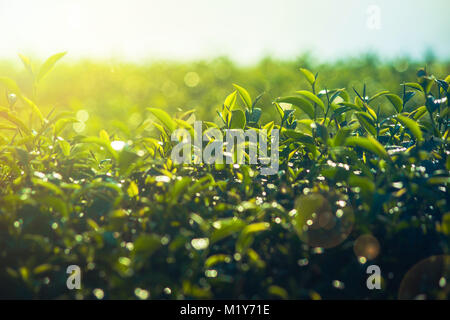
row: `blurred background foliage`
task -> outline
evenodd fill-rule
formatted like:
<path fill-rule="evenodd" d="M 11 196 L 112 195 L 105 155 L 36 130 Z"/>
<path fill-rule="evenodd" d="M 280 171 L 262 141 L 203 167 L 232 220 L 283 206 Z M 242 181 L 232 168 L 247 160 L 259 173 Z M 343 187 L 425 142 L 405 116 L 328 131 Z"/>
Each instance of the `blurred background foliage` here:
<path fill-rule="evenodd" d="M 392 60 L 383 60 L 371 52 L 356 58 L 348 58 L 329 63 L 317 62 L 311 54 L 305 54 L 293 60 L 278 60 L 267 57 L 251 65 L 239 65 L 225 57 L 191 62 L 155 61 L 139 64 L 120 61 L 81 60 L 67 64 L 63 59 L 53 71 L 39 85 L 37 92 L 33 93 L 32 81 L 27 71 L 22 65 L 8 61 L 0 61 L 0 74 L 15 80 L 26 96 L 33 97 L 45 115 L 53 108 L 57 111 L 73 111 L 77 116 L 84 124 L 75 124 L 76 133 L 85 134 L 96 134 L 102 129 L 128 136 L 132 135 L 133 129 L 142 123 L 146 108 L 151 107 L 164 109 L 173 115 L 181 110 L 196 109 L 197 120 L 212 121 L 221 124 L 216 111 L 221 109 L 224 98 L 233 90 L 232 83 L 237 83 L 247 88 L 252 96 L 264 93 L 258 105 L 263 111 L 261 119 L 263 123 L 279 118 L 272 103 L 277 97 L 293 93 L 300 88 L 308 89 L 309 85 L 297 68 L 303 67 L 315 72 L 320 70 L 316 87 L 345 88 L 353 95 L 352 86 L 360 92 L 365 83 L 369 97 L 383 89 L 398 94 L 402 91 L 401 83 L 416 79 L 416 73 L 419 68 L 426 67 L 429 73 L 445 76 L 450 74 L 450 61 L 437 61 L 432 52 L 428 52 L 422 62 L 404 58 Z M 379 99 L 381 111 L 393 108 L 387 99 Z M 7 106 L 6 95 L 0 94 L 0 105 Z M 417 106 L 414 102 L 414 96 L 409 105 L 413 108 Z M 39 65 L 41 61 L 30 61 Z M 22 106 L 26 117 L 26 107 Z M 18 104 L 18 112 L 22 107 Z"/>

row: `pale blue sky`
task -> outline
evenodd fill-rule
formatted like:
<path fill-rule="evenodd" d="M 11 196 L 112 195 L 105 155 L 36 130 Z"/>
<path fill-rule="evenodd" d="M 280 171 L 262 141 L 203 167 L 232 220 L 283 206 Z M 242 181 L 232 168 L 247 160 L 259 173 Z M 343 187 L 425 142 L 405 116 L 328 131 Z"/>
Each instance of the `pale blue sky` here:
<path fill-rule="evenodd" d="M 439 58 L 450 59 L 450 18 L 450 0 L 339 0 L 219 0 L 71 0 L 0 0 L 0 57 L 15 57 L 18 52 L 44 57 L 56 52 L 69 51 L 68 58 L 77 59 L 81 57 L 139 59 L 152 58 L 189 59 L 226 55 L 244 63 L 250 63 L 265 55 L 273 55 L 280 58 L 292 58 L 307 50 L 321 60 L 333 59 L 348 55 L 355 56 L 364 51 L 371 49 L 386 57 L 405 55 L 420 59 L 427 48 L 432 48 Z M 375 5 L 379 10 L 380 29 L 368 28 L 369 7 Z"/>

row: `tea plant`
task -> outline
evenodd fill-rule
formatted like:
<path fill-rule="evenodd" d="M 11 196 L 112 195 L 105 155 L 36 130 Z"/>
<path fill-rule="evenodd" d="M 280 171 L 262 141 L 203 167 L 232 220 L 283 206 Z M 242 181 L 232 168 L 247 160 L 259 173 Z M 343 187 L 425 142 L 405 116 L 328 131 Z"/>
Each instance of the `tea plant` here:
<path fill-rule="evenodd" d="M 20 56 L 31 77 L 32 95 L 27 97 L 12 79 L 1 76 L 0 81 L 6 91 L 8 105 L 0 109 L 0 298 L 137 298 L 146 299 L 221 298 L 312 298 L 397 298 L 424 292 L 399 292 L 401 281 L 414 264 L 432 255 L 449 255 L 450 215 L 448 191 L 450 160 L 448 148 L 449 76 L 443 79 L 420 69 L 414 82 L 400 83 L 400 94 L 389 91 L 372 92 L 364 83 L 352 88 L 328 88 L 317 85 L 319 76 L 302 67 L 299 73 L 310 85 L 266 104 L 262 94 L 254 99 L 244 87 L 236 84 L 217 113 L 221 122 L 203 122 L 205 129 L 280 129 L 279 174 L 262 176 L 258 165 L 234 164 L 174 164 L 170 158 L 172 147 L 171 134 L 180 127 L 192 132 L 195 110 L 180 111 L 173 116 L 160 108 L 148 108 L 141 121 L 128 137 L 119 131 L 112 134 L 103 129 L 96 135 L 73 134 L 69 125 L 79 122 L 73 114 L 53 109 L 45 114 L 37 102 L 39 89 L 46 75 L 64 54 L 53 55 L 37 71 L 26 57 Z M 79 291 L 66 288 L 66 267 L 77 264 L 82 269 L 82 286 Z M 382 290 L 368 290 L 366 268 L 372 264 L 380 266 L 382 273 Z M 430 298 L 449 298 L 449 284 L 445 283 L 435 290 L 426 292 Z M 266 123 L 260 119 L 270 109 L 280 117 Z M 443 278 L 450 271 L 447 263 Z"/>

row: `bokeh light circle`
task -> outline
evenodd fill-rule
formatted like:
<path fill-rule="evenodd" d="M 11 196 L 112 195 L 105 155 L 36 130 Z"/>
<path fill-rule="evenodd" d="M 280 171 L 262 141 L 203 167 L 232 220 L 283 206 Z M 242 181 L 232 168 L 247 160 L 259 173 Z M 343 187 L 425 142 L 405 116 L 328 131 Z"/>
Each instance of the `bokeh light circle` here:
<path fill-rule="evenodd" d="M 200 80 L 200 79 L 199 75 L 195 72 L 189 72 L 185 75 L 184 80 L 185 84 L 189 87 L 195 87 L 199 84 Z"/>
<path fill-rule="evenodd" d="M 310 193 L 297 198 L 295 206 L 297 213 L 295 217 L 295 227 L 300 239 L 306 243 L 311 247 L 332 248 L 337 246 L 347 239 L 352 230 L 355 219 L 353 211 L 350 206 L 341 205 L 346 203 L 336 194 L 331 194 L 325 198 L 321 193 Z"/>
<path fill-rule="evenodd" d="M 436 255 L 422 260 L 416 264 L 406 273 L 401 282 L 399 290 L 398 298 L 402 300 L 420 299 L 441 300 L 445 300 L 450 298 L 450 255 Z"/>
<path fill-rule="evenodd" d="M 364 234 L 364 235 L 359 236 L 355 242 L 353 247 L 355 255 L 358 257 L 363 257 L 367 259 L 368 260 L 372 260 L 376 258 L 379 254 L 380 252 L 380 245 L 377 239 L 372 235 L 368 234 Z"/>

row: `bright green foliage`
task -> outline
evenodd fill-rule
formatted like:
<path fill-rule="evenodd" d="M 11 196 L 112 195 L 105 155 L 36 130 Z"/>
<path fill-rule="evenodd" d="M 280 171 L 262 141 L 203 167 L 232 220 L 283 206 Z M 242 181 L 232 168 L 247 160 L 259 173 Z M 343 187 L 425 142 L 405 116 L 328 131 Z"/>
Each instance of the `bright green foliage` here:
<path fill-rule="evenodd" d="M 0 297 L 47 298 L 95 298 L 94 289 L 102 288 L 105 298 L 139 298 L 135 288 L 147 289 L 151 298 L 291 298 L 397 298 L 401 279 L 412 265 L 431 255 L 449 254 L 449 134 L 448 125 L 449 95 L 447 74 L 429 75 L 424 69 L 410 82 L 403 83 L 401 94 L 394 93 L 395 87 L 373 89 L 373 96 L 369 98 L 369 86 L 327 88 L 327 79 L 304 68 L 295 71 L 297 79 L 306 78 L 300 87 L 286 89 L 279 84 L 277 95 L 253 96 L 252 92 L 237 84 L 231 93 L 222 90 L 230 87 L 228 82 L 219 82 L 211 89 L 221 93 L 224 100 L 213 111 L 206 91 L 204 101 L 197 106 L 205 117 L 204 128 L 234 129 L 239 128 L 280 129 L 280 171 L 274 175 L 261 177 L 259 165 L 197 164 L 176 165 L 169 159 L 173 144 L 169 135 L 179 127 L 193 132 L 193 122 L 202 118 L 192 109 L 173 111 L 172 107 L 154 106 L 131 110 L 136 121 L 128 122 L 127 96 L 114 102 L 105 94 L 101 105 L 73 114 L 56 107 L 49 110 L 39 103 L 40 86 L 52 77 L 47 74 L 64 54 L 59 54 L 47 59 L 36 76 L 29 58 L 20 56 L 32 81 L 32 94 L 25 95 L 15 81 L 5 77 L 0 78 L 1 90 L 6 90 L 8 97 L 0 113 Z M 384 277 L 382 290 L 368 291 L 366 285 L 366 266 L 376 264 L 395 277 Z M 78 264 L 83 272 L 81 291 L 66 289 L 66 266 Z M 370 235 L 378 241 L 379 249 L 364 252 L 356 244 L 361 235 Z M 448 298 L 448 287 L 428 293 L 433 297 Z M 101 109 L 91 126 L 83 131 L 96 107 Z M 171 95 L 174 91 L 173 83 L 166 83 L 161 90 Z M 132 86 L 139 86 L 137 79 L 128 79 Z M 122 109 L 108 108 L 115 103 L 122 104 Z"/>

